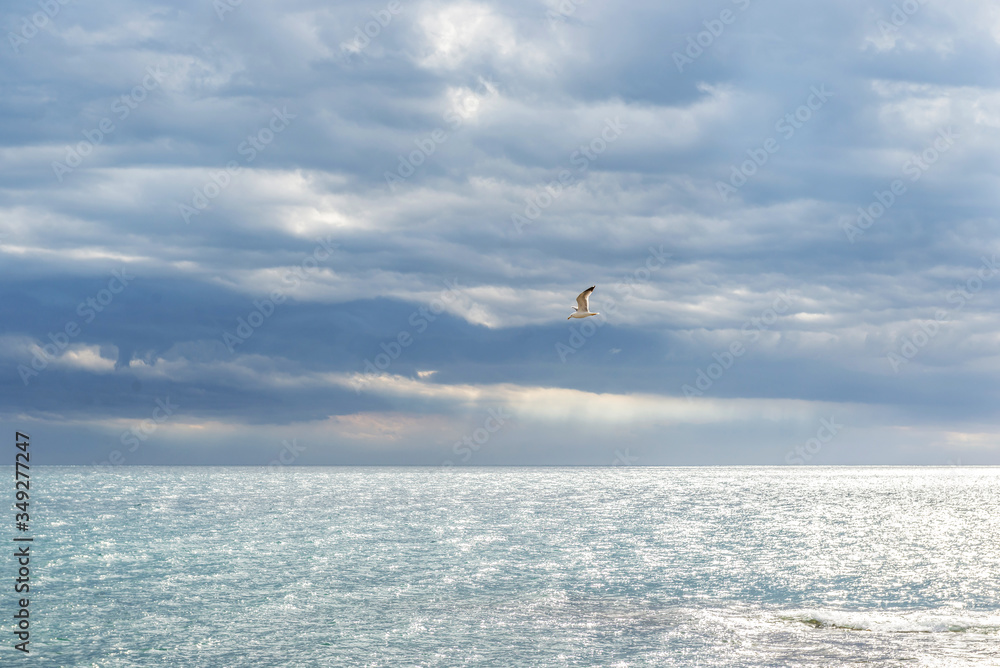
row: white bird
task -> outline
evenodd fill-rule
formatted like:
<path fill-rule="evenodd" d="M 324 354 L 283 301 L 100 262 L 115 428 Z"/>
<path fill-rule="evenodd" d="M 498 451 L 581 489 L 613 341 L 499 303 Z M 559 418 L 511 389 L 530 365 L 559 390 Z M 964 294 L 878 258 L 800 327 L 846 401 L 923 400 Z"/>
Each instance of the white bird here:
<path fill-rule="evenodd" d="M 599 313 L 589 311 L 589 298 L 596 286 L 592 286 L 578 295 L 576 299 L 577 306 L 573 307 L 576 312 L 572 314 L 566 319 L 577 318 L 582 318 L 599 315 Z"/>

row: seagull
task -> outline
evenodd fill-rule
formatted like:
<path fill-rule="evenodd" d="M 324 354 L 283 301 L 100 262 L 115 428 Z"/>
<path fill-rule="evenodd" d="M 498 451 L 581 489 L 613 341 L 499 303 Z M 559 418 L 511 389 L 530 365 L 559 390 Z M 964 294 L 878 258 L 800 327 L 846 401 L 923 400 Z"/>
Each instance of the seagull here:
<path fill-rule="evenodd" d="M 592 286 L 584 291 L 576 298 L 577 306 L 574 307 L 575 313 L 571 314 L 567 319 L 576 318 L 582 318 L 599 315 L 599 313 L 589 311 L 589 298 L 596 286 Z"/>

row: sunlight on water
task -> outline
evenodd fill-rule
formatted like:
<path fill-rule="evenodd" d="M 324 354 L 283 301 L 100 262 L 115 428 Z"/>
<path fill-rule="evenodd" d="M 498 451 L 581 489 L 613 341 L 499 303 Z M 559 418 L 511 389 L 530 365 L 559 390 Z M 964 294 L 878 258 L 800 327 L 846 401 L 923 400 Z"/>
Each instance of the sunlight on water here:
<path fill-rule="evenodd" d="M 35 471 L 38 487 L 32 665 L 47 666 L 730 666 L 843 665 L 1000 666 L 1000 536 L 999 469 L 976 468 L 782 468 L 400 469 L 125 468 L 110 474 L 59 466 Z M 14 653 L 8 642 L 0 651 L 4 666 Z"/>

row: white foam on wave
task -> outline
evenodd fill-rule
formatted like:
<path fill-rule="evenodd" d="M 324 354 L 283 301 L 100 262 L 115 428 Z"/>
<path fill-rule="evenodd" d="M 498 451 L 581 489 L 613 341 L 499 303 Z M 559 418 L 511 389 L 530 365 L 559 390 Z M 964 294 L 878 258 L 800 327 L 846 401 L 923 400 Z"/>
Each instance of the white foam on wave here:
<path fill-rule="evenodd" d="M 997 634 L 1000 630 L 1000 615 L 993 613 L 966 611 L 957 612 L 953 609 L 944 609 L 937 611 L 915 611 L 911 612 L 884 610 L 863 611 L 806 609 L 789 611 L 780 615 L 781 619 L 802 623 L 818 628 L 825 628 L 886 633 L 972 633 Z"/>

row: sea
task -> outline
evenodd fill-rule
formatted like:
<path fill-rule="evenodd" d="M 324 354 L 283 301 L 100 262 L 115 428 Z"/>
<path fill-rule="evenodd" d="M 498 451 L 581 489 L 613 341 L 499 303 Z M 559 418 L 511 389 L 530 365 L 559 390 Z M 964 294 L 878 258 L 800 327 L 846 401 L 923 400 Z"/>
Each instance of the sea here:
<path fill-rule="evenodd" d="M 0 563 L 1 666 L 175 667 L 314 666 L 400 667 L 419 666 L 585 667 L 696 666 L 1000 666 L 1000 468 L 952 467 L 833 467 L 373 468 L 129 467 L 100 471 L 86 467 L 31 468 L 30 655 L 14 650 L 14 529 Z"/>

